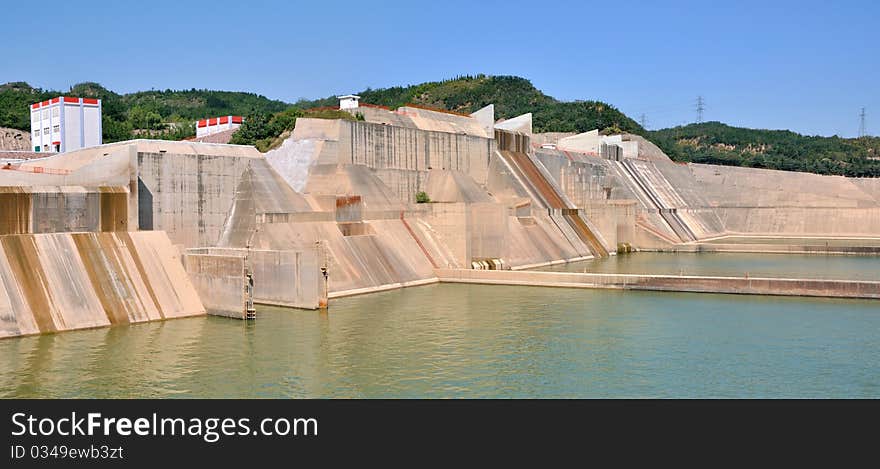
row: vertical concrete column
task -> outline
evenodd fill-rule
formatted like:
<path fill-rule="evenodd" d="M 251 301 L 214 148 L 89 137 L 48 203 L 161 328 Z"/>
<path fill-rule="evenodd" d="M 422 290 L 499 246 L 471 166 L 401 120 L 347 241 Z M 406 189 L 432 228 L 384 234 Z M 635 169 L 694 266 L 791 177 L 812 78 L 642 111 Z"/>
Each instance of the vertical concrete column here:
<path fill-rule="evenodd" d="M 129 155 L 129 185 L 128 204 L 127 223 L 128 231 L 139 231 L 139 202 L 138 183 L 139 173 L 137 145 L 130 145 L 121 151 L 127 151 Z"/>

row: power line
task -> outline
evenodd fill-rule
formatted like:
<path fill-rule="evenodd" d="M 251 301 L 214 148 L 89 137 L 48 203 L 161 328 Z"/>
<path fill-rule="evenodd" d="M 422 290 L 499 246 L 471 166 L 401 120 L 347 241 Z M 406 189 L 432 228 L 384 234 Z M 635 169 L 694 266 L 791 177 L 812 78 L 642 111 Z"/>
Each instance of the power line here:
<path fill-rule="evenodd" d="M 703 123 L 703 115 L 705 108 L 705 101 L 701 95 L 697 97 L 696 105 L 697 119 L 696 123 Z"/>
<path fill-rule="evenodd" d="M 860 124 L 858 136 L 860 138 L 867 137 L 866 126 L 866 108 L 862 106 L 860 114 Z"/>

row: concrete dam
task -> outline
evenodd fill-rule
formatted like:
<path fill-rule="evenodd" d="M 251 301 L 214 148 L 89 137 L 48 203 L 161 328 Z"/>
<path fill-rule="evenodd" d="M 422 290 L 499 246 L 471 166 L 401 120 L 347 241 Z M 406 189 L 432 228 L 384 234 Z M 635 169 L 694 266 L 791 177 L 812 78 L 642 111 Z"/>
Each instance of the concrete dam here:
<path fill-rule="evenodd" d="M 393 110 L 366 106 L 354 110 L 363 120 L 301 118 L 284 144 L 264 154 L 249 146 L 148 140 L 119 142 L 6 165 L 0 168 L 0 337 L 6 337 L 209 314 L 244 319 L 254 303 L 308 309 L 324 307 L 329 299 L 437 282 L 472 282 L 608 288 L 637 285 L 665 290 L 876 297 L 877 282 L 812 284 L 793 279 L 763 282 L 674 277 L 600 278 L 589 274 L 537 275 L 523 269 L 643 251 L 714 251 L 880 253 L 880 181 L 734 167 L 675 163 L 642 137 L 532 133 L 530 114 L 497 123 L 491 105 L 469 116 L 412 107 Z M 423 191 L 431 202 L 418 204 L 416 196 Z"/>

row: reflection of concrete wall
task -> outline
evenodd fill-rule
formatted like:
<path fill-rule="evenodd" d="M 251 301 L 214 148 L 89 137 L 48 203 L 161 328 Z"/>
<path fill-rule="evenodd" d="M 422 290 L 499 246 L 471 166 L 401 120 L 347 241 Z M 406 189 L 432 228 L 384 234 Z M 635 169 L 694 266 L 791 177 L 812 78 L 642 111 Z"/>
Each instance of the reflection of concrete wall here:
<path fill-rule="evenodd" d="M 66 233 L 11 235 L 0 237 L 0 337 L 14 336 L 156 320 L 205 314 L 204 309 L 182 266 L 177 252 L 163 232 Z"/>

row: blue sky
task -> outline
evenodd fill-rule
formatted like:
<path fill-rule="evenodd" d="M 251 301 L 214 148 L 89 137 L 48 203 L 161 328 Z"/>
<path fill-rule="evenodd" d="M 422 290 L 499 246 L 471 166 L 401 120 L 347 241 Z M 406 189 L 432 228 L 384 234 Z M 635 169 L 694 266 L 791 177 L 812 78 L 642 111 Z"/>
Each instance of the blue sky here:
<path fill-rule="evenodd" d="M 534 1 L 403 1 L 345 2 L 328 0 L 301 2 L 237 1 L 192 2 L 153 0 L 146 2 L 104 1 L 59 2 L 43 0 L 38 8 L 28 1 L 4 4 L 0 25 L 5 41 L 0 67 L 0 81 L 26 81 L 35 86 L 63 90 L 80 81 L 96 81 L 120 93 L 155 88 L 200 88 L 251 91 L 288 102 L 380 87 L 411 84 L 468 74 L 506 74 L 526 77 L 545 93 L 563 100 L 596 99 L 611 103 L 636 119 L 644 113 L 651 129 L 693 122 L 696 96 L 706 98 L 705 118 L 747 127 L 788 128 L 806 134 L 856 136 L 861 106 L 867 107 L 868 133 L 880 135 L 880 1 L 811 2 L 741 1 L 734 2 Z"/>

